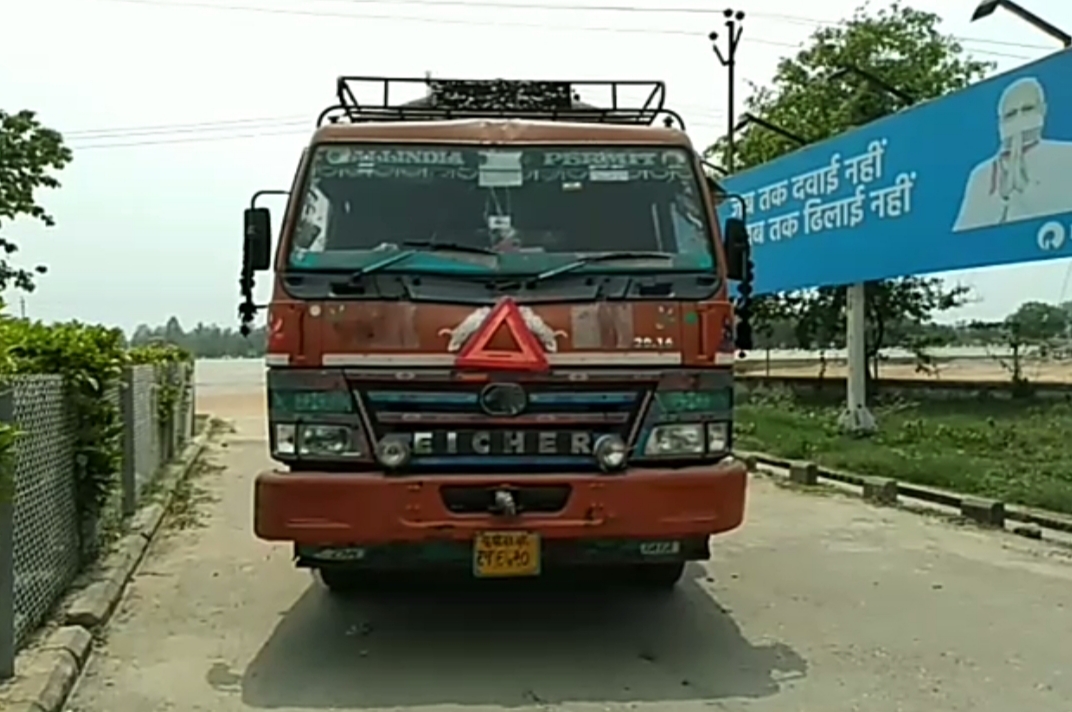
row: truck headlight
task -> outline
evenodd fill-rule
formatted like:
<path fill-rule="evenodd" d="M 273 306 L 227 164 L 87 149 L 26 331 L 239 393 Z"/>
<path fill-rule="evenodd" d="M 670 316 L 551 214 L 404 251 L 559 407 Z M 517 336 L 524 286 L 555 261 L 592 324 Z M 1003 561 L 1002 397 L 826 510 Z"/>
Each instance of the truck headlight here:
<path fill-rule="evenodd" d="M 305 424 L 300 427 L 298 442 L 298 453 L 302 456 L 340 456 L 360 454 L 353 449 L 351 428 L 345 425 L 323 424 Z"/>
<path fill-rule="evenodd" d="M 728 450 L 730 427 L 729 423 L 721 422 L 719 423 L 707 423 L 707 434 L 708 452 L 714 454 L 726 452 Z"/>
<path fill-rule="evenodd" d="M 705 448 L 704 435 L 704 427 L 700 424 L 674 424 L 657 426 L 652 429 L 645 446 L 644 454 L 648 456 L 665 456 L 702 454 Z"/>

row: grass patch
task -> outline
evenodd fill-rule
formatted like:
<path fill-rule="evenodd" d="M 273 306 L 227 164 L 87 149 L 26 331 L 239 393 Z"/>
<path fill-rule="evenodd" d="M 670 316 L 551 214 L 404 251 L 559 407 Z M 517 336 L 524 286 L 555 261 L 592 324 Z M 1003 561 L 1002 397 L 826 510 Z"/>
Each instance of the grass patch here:
<path fill-rule="evenodd" d="M 174 530 L 182 530 L 204 526 L 206 522 L 206 506 L 216 500 L 206 485 L 205 479 L 207 475 L 220 473 L 226 468 L 208 460 L 208 452 L 204 452 L 184 476 L 176 484 L 173 490 L 165 523 L 168 528 Z M 213 441 L 225 434 L 234 433 L 234 426 L 229 422 L 215 418 L 204 418 L 202 430 L 208 429 L 208 440 Z"/>
<path fill-rule="evenodd" d="M 872 407 L 881 430 L 867 439 L 841 434 L 837 422 L 841 406 L 780 390 L 756 390 L 738 405 L 735 428 L 736 446 L 743 450 L 756 450 L 791 459 L 805 459 L 830 467 L 996 498 L 1015 503 L 1072 514 L 1072 405 L 1067 403 L 993 400 L 886 401 Z"/>
<path fill-rule="evenodd" d="M 207 505 L 216 500 L 205 485 L 204 477 L 208 474 L 222 472 L 223 467 L 206 461 L 202 458 L 192 466 L 187 475 L 176 483 L 169 506 L 166 524 L 170 529 L 181 530 L 204 526 Z"/>

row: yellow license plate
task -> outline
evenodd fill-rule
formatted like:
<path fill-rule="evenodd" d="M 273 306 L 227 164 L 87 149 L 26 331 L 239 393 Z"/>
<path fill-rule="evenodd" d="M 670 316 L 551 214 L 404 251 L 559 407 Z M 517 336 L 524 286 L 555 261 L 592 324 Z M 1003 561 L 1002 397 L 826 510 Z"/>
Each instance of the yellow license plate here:
<path fill-rule="evenodd" d="M 536 576 L 540 574 L 540 556 L 541 552 L 539 536 L 535 533 L 514 531 L 502 531 L 498 532 L 478 532 L 474 541 L 473 562 L 474 575 L 478 577 L 505 577 Z"/>

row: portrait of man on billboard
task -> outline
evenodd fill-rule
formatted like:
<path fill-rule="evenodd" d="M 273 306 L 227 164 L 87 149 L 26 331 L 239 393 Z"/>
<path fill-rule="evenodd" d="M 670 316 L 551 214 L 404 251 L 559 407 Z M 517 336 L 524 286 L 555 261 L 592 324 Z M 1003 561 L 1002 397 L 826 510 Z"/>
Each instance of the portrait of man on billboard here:
<path fill-rule="evenodd" d="M 1047 118 L 1047 107 L 1044 88 L 1035 77 L 1024 77 L 1013 81 L 1003 92 L 998 103 L 998 130 L 1001 144 L 998 152 L 975 166 L 969 176 L 953 231 L 961 232 L 1068 212 L 1072 212 L 1072 141 L 1059 141 L 1044 138 L 1043 133 Z"/>

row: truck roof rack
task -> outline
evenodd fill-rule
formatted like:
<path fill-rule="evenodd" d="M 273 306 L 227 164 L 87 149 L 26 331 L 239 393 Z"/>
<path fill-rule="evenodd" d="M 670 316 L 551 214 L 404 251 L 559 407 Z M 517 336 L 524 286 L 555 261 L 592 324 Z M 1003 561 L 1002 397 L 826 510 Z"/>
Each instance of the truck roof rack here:
<path fill-rule="evenodd" d="M 316 125 L 344 123 L 364 123 L 384 121 L 432 121 L 453 119 L 504 118 L 627 125 L 652 125 L 661 118 L 665 126 L 685 129 L 684 121 L 678 113 L 664 107 L 666 88 L 663 81 L 628 80 L 616 81 L 579 80 L 563 81 L 512 80 L 472 80 L 359 76 L 340 76 L 336 84 L 337 102 L 321 112 Z M 425 97 L 413 101 L 391 103 L 392 89 L 400 86 L 422 85 L 428 89 Z M 580 89 L 609 89 L 610 107 L 599 107 L 582 102 L 579 95 Z M 628 106 L 621 101 L 621 90 L 627 88 L 647 90 L 647 99 L 639 106 Z M 360 103 L 355 94 L 361 87 L 379 88 L 380 101 Z"/>

